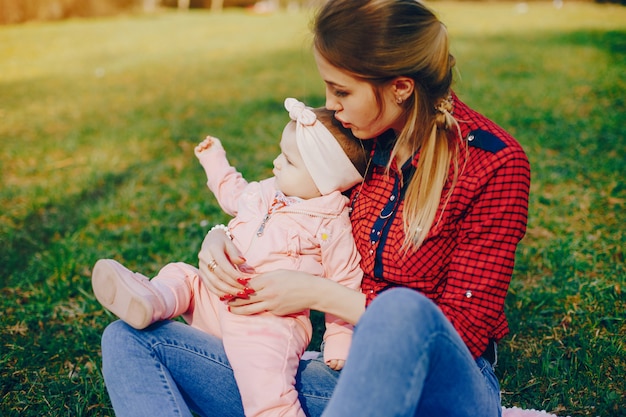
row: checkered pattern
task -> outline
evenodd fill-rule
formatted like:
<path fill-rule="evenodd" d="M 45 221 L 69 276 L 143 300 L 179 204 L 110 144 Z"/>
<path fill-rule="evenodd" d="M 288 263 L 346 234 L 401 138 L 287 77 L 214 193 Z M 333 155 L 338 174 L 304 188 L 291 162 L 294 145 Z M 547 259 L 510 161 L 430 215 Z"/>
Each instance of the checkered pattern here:
<path fill-rule="evenodd" d="M 520 145 L 500 127 L 469 108 L 454 96 L 454 116 L 459 121 L 463 137 L 467 139 L 469 154 L 462 150 L 460 166 L 464 168 L 442 215 L 442 203 L 436 217 L 439 221 L 430 231 L 426 240 L 418 250 L 402 251 L 404 238 L 402 215 L 403 205 L 396 166 L 392 166 L 391 175 L 385 175 L 384 161 L 388 159 L 389 139 L 379 138 L 374 151 L 373 171 L 359 192 L 359 186 L 353 192 L 353 211 L 351 216 L 357 245 L 362 256 L 361 265 L 364 271 L 362 290 L 367 296 L 368 305 L 378 293 L 393 286 L 404 286 L 418 290 L 436 302 L 455 327 L 475 357 L 483 353 L 490 339 L 499 340 L 508 333 L 508 325 L 503 311 L 504 303 L 514 265 L 515 250 L 526 229 L 530 172 L 528 160 Z M 418 156 L 403 171 L 406 176 L 416 163 Z M 442 195 L 447 195 L 449 184 Z"/>

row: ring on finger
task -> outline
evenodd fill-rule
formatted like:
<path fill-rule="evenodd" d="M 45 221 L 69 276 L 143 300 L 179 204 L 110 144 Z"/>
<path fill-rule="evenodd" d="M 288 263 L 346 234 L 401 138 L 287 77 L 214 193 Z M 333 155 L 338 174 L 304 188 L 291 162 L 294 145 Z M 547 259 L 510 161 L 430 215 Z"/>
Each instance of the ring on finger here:
<path fill-rule="evenodd" d="M 210 260 L 212 261 L 208 263 L 208 268 L 213 272 L 218 266 L 217 262 L 214 260 Z"/>

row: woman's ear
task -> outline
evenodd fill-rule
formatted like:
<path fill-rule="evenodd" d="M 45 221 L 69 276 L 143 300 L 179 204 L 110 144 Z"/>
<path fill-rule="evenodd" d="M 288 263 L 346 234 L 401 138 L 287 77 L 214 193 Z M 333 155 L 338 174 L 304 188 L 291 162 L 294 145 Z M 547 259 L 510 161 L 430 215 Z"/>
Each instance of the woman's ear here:
<path fill-rule="evenodd" d="M 394 79 L 391 84 L 393 92 L 397 102 L 402 102 L 409 98 L 413 94 L 415 86 L 415 83 L 413 79 L 408 77 L 401 76 Z"/>

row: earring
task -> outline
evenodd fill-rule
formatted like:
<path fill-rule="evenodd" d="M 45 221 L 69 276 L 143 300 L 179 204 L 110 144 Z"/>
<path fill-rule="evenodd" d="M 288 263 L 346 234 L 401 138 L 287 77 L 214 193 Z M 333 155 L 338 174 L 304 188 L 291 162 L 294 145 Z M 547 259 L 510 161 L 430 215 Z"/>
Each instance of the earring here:
<path fill-rule="evenodd" d="M 401 97 L 397 97 L 396 100 L 397 104 L 401 104 L 403 103 L 403 99 Z"/>

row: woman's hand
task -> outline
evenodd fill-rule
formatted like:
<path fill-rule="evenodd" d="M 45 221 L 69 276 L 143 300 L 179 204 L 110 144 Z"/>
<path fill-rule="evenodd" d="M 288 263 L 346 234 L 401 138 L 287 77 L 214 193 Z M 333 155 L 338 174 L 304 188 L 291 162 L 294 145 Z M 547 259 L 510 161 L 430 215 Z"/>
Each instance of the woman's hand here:
<path fill-rule="evenodd" d="M 199 268 L 201 272 L 200 276 L 209 291 L 215 294 L 224 300 L 231 299 L 238 296 L 246 296 L 251 290 L 246 291 L 247 275 L 253 272 L 249 266 L 245 264 L 245 259 L 238 250 L 223 230 L 215 229 L 206 234 L 199 255 Z"/>
<path fill-rule="evenodd" d="M 288 270 L 277 270 L 257 276 L 249 281 L 248 286 L 255 292 L 250 294 L 248 299 L 242 298 L 233 299 L 229 304 L 231 312 L 238 314 L 249 315 L 268 311 L 279 316 L 293 314 L 313 307 L 318 281 L 322 279 L 303 272 Z"/>
<path fill-rule="evenodd" d="M 330 279 L 323 278 L 303 272 L 287 270 L 278 270 L 265 273 L 251 279 L 247 285 L 256 292 L 250 294 L 248 298 L 239 298 L 229 301 L 230 311 L 235 314 L 248 315 L 269 312 L 279 316 L 297 313 L 307 309 L 311 309 L 334 315 L 353 325 L 358 321 L 365 309 L 365 296 L 359 291 L 353 290 Z"/>

